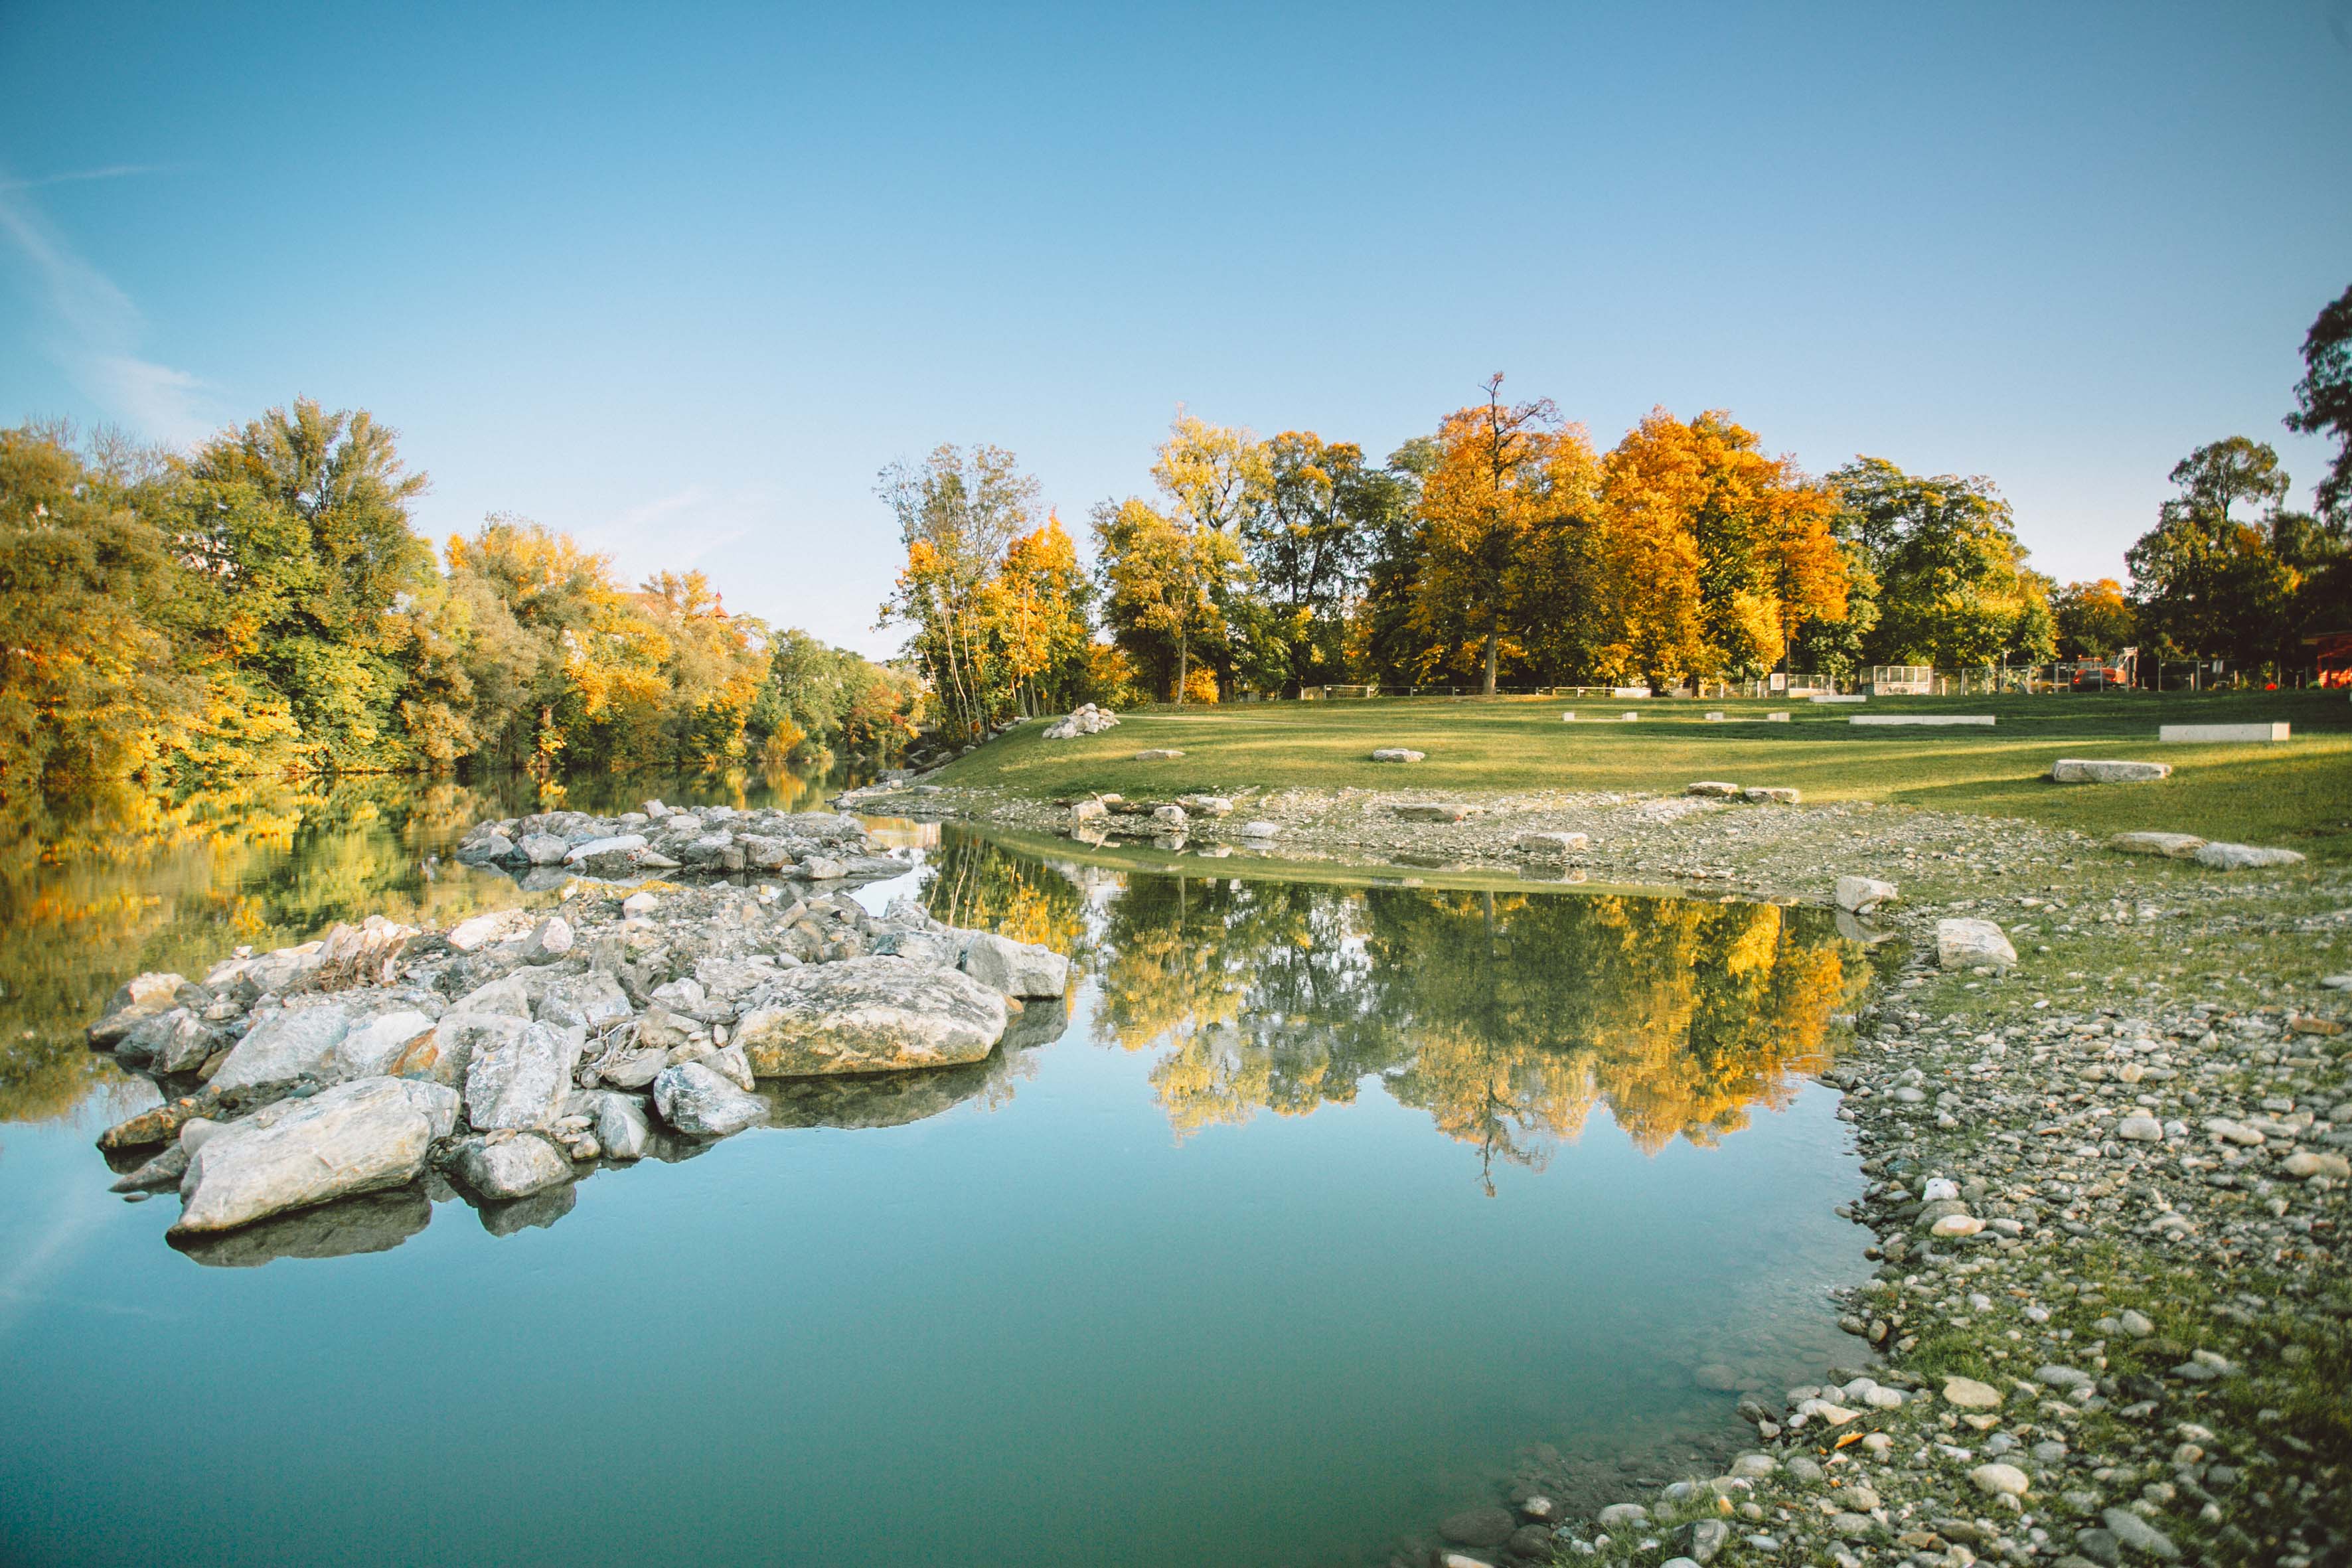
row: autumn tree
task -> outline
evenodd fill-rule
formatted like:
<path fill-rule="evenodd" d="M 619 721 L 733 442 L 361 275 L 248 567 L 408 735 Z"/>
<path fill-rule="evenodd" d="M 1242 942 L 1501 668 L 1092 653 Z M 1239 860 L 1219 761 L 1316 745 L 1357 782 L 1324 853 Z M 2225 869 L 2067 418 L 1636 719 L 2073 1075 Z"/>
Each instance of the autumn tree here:
<path fill-rule="evenodd" d="M 944 443 L 919 464 L 899 461 L 882 470 L 877 488 L 898 519 L 907 559 L 893 596 L 883 607 L 883 621 L 902 621 L 915 629 L 909 650 L 938 697 L 950 727 L 961 737 L 976 736 L 1013 710 L 1014 679 L 992 647 L 987 597 L 1013 541 L 1034 528 L 1038 482 L 1020 470 L 1013 453 L 987 445 L 966 452 Z"/>
<path fill-rule="evenodd" d="M 1494 695 L 1506 643 L 1518 635 L 1525 565 L 1551 505 L 1556 451 L 1562 440 L 1581 444 L 1580 433 L 1554 434 L 1558 410 L 1549 400 L 1510 405 L 1499 396 L 1503 377 L 1499 372 L 1486 384 L 1486 402 L 1459 409 L 1444 422 L 1436 437 L 1435 460 L 1422 486 L 1419 505 L 1421 559 L 1413 621 L 1434 661 L 1448 663 L 1473 646 L 1478 648 L 1483 692 Z"/>
<path fill-rule="evenodd" d="M 2056 650 L 2062 658 L 2110 658 L 2134 640 L 2136 625 L 2133 610 L 2119 582 L 2104 577 L 2095 581 L 2068 583 L 2051 595 Z"/>
<path fill-rule="evenodd" d="M 1142 668 L 1163 677 L 1171 700 L 1181 704 L 1192 695 L 1193 658 L 1220 651 L 1227 637 L 1226 605 L 1247 570 L 1234 534 L 1163 513 L 1138 498 L 1097 504 L 1092 520 L 1105 596 L 1104 617 L 1118 641 Z"/>

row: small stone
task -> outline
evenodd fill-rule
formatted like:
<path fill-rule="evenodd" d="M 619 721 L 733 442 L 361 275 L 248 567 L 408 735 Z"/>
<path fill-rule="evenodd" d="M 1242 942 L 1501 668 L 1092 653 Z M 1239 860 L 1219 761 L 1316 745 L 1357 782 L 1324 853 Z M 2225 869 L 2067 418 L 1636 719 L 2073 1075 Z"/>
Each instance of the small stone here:
<path fill-rule="evenodd" d="M 1964 1214 L 1949 1214 L 1937 1218 L 1930 1227 L 1930 1235 L 1940 1237 L 1959 1237 L 1976 1235 L 1986 1227 L 1984 1222 L 1977 1217 Z"/>
<path fill-rule="evenodd" d="M 2345 1155 L 2298 1150 L 2280 1163 L 2280 1170 L 2288 1176 L 2300 1181 L 2324 1175 L 2342 1180 L 2352 1179 L 2352 1163 Z"/>
<path fill-rule="evenodd" d="M 1840 908 L 1854 913 L 1868 912 L 1898 897 L 1895 884 L 1859 876 L 1845 876 L 1838 879 L 1835 887 L 1835 900 Z"/>
<path fill-rule="evenodd" d="M 2147 1339 L 2155 1333 L 2155 1325 L 2149 1318 L 2134 1309 L 2126 1309 L 2118 1314 L 2118 1324 L 2122 1331 L 2136 1339 Z"/>
<path fill-rule="evenodd" d="M 1997 1410 L 2003 1404 L 2003 1396 L 1999 1390 L 1987 1384 L 1970 1378 L 1955 1376 L 1946 1380 L 1942 1393 L 1945 1400 L 1958 1408 L 1969 1410 Z"/>
<path fill-rule="evenodd" d="M 1133 755 L 1132 761 L 1141 763 L 1160 762 L 1177 760 L 1186 755 L 1182 750 L 1172 748 L 1154 748 L 1137 751 Z"/>
<path fill-rule="evenodd" d="M 2126 1141 L 2154 1142 L 2161 1142 L 2164 1136 L 2162 1124 L 2156 1117 L 2146 1115 L 2134 1115 L 2122 1118 L 2116 1124 L 2116 1136 Z"/>
<path fill-rule="evenodd" d="M 1989 1495 L 2022 1497 L 2028 1492 L 2030 1482 L 2026 1473 L 2013 1465 L 1995 1462 L 1978 1466 L 1969 1472 L 1970 1479 L 1979 1490 Z"/>
<path fill-rule="evenodd" d="M 1646 1522 L 1649 1511 L 1643 1505 L 1633 1503 L 1621 1503 L 1603 1507 L 1596 1516 L 1596 1521 L 1605 1531 L 1637 1525 Z"/>
<path fill-rule="evenodd" d="M 2168 1537 L 2138 1514 L 2127 1509 L 2112 1507 L 2105 1510 L 2100 1518 L 2123 1547 L 2166 1561 L 2177 1561 L 2180 1554 L 2179 1549 Z"/>
<path fill-rule="evenodd" d="M 654 893 L 647 891 L 640 891 L 630 895 L 623 900 L 621 908 L 625 917 L 641 917 L 650 915 L 660 902 Z"/>

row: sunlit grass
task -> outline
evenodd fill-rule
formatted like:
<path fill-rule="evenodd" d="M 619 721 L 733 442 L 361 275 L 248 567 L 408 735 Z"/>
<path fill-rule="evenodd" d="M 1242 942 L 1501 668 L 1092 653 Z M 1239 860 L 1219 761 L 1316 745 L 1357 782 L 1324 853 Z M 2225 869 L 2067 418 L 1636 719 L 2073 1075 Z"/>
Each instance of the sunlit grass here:
<path fill-rule="evenodd" d="M 1001 786 L 1044 797 L 1107 790 L 1142 796 L 1281 786 L 1675 791 L 1701 777 L 1800 788 L 1810 801 L 1866 800 L 2041 820 L 2095 834 L 2142 827 L 2294 847 L 2319 859 L 2352 859 L 2352 708 L 2339 692 L 2286 692 L 2186 696 L 2136 693 L 2060 697 L 1875 700 L 1864 708 L 1817 707 L 1801 701 L 1423 699 L 1255 704 L 1138 711 L 1105 734 L 1049 742 L 1027 725 L 952 765 L 943 782 Z M 2058 757 L 2145 758 L 2174 764 L 2171 779 L 2137 785 L 2055 785 L 2046 778 Z M 2291 721 L 2295 738 L 2284 743 L 2222 746 L 2158 745 L 2157 726 L 2168 722 L 2268 722 Z M 1846 722 L 1856 712 L 1993 713 L 1996 729 L 1868 729 Z M 1426 762 L 1403 767 L 1368 760 L 1376 745 L 1403 745 L 1427 752 Z M 1174 762 L 1136 763 L 1135 751 L 1171 746 L 1187 753 Z M 1775 710 L 1791 712 L 1788 723 L 1763 721 Z"/>

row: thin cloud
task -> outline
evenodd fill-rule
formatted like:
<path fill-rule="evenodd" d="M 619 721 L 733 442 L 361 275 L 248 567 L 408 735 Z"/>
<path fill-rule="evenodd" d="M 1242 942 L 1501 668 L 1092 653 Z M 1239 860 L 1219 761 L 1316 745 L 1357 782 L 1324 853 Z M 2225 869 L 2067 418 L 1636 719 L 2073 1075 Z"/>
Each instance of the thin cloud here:
<path fill-rule="evenodd" d="M 26 191 L 61 184 L 116 179 L 174 172 L 184 166 L 171 164 L 115 164 L 87 170 L 66 172 L 33 179 L 0 178 L 0 192 Z"/>
<path fill-rule="evenodd" d="M 677 571 L 690 568 L 717 551 L 751 534 L 772 506 L 769 498 L 759 492 L 718 495 L 694 485 L 676 492 L 644 502 L 583 531 L 583 542 L 614 555 L 624 574 L 633 580 L 660 569 Z"/>
<path fill-rule="evenodd" d="M 135 303 L 102 272 L 81 258 L 21 194 L 29 184 L 0 180 L 0 226 L 19 261 L 30 294 L 45 320 L 44 350 L 82 394 L 142 435 L 184 445 L 201 440 L 217 426 L 204 411 L 204 384 L 190 374 L 141 357 L 136 351 L 146 323 Z M 107 171 L 89 171 L 85 177 L 107 177 Z M 47 183 L 76 176 L 53 176 Z"/>

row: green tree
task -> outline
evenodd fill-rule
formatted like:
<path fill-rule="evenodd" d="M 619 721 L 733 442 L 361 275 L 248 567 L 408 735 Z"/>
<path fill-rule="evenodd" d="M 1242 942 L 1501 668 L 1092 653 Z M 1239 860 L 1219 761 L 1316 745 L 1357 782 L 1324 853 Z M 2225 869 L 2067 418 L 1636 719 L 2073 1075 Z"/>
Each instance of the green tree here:
<path fill-rule="evenodd" d="M 2284 420 L 2288 428 L 2298 433 L 2334 437 L 2337 446 L 2328 471 L 2316 489 L 2316 510 L 2340 534 L 2352 528 L 2352 286 L 2347 289 L 2322 310 L 2308 331 L 2302 352 L 2306 374 L 2295 388 L 2296 410 Z"/>
<path fill-rule="evenodd" d="M 1241 521 L 1243 548 L 1266 606 L 1270 636 L 1280 647 L 1283 680 L 1297 687 L 1339 680 L 1347 674 L 1347 636 L 1350 615 L 1365 589 L 1367 574 L 1381 539 L 1403 517 L 1409 491 L 1396 473 L 1366 465 L 1360 446 L 1327 441 L 1310 431 L 1278 434 L 1265 445 L 1268 474 L 1263 501 Z"/>
<path fill-rule="evenodd" d="M 2299 574 L 2273 549 L 2273 532 L 2297 531 L 2296 520 L 2279 510 L 2293 483 L 2272 447 L 2240 436 L 2202 446 L 2175 466 L 2169 476 L 2181 493 L 2160 506 L 2158 525 L 2126 552 L 2140 631 L 2161 656 L 2221 657 L 2252 666 L 2279 660 L 2286 654 L 2290 605 L 2300 584 Z M 2235 515 L 2242 506 L 2255 514 L 2251 520 Z"/>
<path fill-rule="evenodd" d="M 1828 476 L 1841 504 L 1833 527 L 1839 538 L 1857 547 L 1876 582 L 1877 623 L 1863 642 L 1867 662 L 1966 667 L 2015 659 L 2034 662 L 2050 657 L 2054 639 L 2045 579 L 2024 565 L 2028 552 L 2016 538 L 2011 510 L 1989 480 L 1979 478 L 1912 476 L 1884 459 L 1863 457 Z"/>

